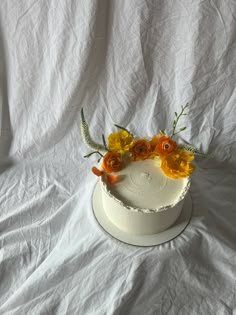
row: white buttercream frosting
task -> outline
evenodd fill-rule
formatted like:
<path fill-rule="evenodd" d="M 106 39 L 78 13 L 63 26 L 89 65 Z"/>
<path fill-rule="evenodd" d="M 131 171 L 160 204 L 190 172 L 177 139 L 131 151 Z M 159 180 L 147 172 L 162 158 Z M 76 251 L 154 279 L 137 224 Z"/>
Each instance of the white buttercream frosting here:
<path fill-rule="evenodd" d="M 188 178 L 172 179 L 165 176 L 160 167 L 158 161 L 152 160 L 147 160 L 131 162 L 119 172 L 116 173 L 120 179 L 116 184 L 107 184 L 106 177 L 102 177 L 102 185 L 106 192 L 112 198 L 116 200 L 119 204 L 128 209 L 141 212 L 157 212 L 172 207 L 183 199 L 188 190 L 190 182 Z"/>

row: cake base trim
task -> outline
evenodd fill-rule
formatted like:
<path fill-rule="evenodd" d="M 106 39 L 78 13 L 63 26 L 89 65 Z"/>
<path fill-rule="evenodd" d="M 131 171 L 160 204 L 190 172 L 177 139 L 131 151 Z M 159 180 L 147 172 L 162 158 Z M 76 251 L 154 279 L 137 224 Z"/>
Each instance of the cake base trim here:
<path fill-rule="evenodd" d="M 97 221 L 101 227 L 106 232 L 111 236 L 116 239 L 122 242 L 130 245 L 141 246 L 143 247 L 160 245 L 173 239 L 180 235 L 185 229 L 188 225 L 191 219 L 192 215 L 192 201 L 191 196 L 189 191 L 185 198 L 183 208 L 179 217 L 175 223 L 171 227 L 164 231 L 156 234 L 148 235 L 140 235 L 130 234 L 125 232 L 121 230 L 112 223 L 108 218 L 104 210 L 101 195 L 101 188 L 102 190 L 99 180 L 95 187 L 92 198 L 93 213 Z"/>

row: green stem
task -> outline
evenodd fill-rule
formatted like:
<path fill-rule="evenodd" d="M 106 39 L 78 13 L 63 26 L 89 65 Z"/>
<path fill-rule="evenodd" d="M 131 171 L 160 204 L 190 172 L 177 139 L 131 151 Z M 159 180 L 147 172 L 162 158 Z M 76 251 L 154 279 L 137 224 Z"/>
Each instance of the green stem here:
<path fill-rule="evenodd" d="M 188 102 L 184 107 L 182 105 L 182 110 L 179 115 L 175 112 L 176 118 L 176 120 L 174 120 L 173 125 L 173 129 L 172 133 L 171 138 L 180 132 L 184 130 L 183 128 L 181 131 L 181 129 L 177 132 L 175 132 L 178 122 L 181 116 L 185 115 L 184 110 L 185 112 L 185 109 L 189 106 Z"/>
<path fill-rule="evenodd" d="M 102 134 L 102 138 L 104 146 L 107 151 L 109 151 L 109 150 L 106 143 L 105 139 L 104 134 Z"/>
<path fill-rule="evenodd" d="M 127 132 L 132 136 L 133 136 L 132 133 L 125 128 L 120 126 L 116 124 L 114 124 L 117 128 L 121 129 Z"/>
<path fill-rule="evenodd" d="M 179 131 L 174 133 L 174 134 L 171 135 L 171 138 L 176 135 L 180 133 L 181 132 L 187 128 L 185 128 L 180 130 Z"/>
<path fill-rule="evenodd" d="M 207 154 L 196 151 L 194 154 L 195 155 L 197 155 L 203 158 L 209 159 L 213 159 L 214 157 L 214 155 L 212 154 Z"/>
<path fill-rule="evenodd" d="M 98 151 L 94 151 L 84 156 L 84 158 L 87 158 L 94 154 L 98 154 L 102 157 L 104 156 Z"/>
<path fill-rule="evenodd" d="M 83 122 L 85 119 L 83 108 L 81 108 L 81 118 Z"/>

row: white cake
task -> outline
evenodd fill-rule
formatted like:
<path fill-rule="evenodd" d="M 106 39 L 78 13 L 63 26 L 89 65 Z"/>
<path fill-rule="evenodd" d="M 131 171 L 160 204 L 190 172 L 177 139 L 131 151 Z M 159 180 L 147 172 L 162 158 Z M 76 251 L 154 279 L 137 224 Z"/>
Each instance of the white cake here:
<path fill-rule="evenodd" d="M 188 144 L 177 144 L 176 135 L 185 130 L 187 127 L 176 128 L 181 117 L 187 114 L 185 111 L 190 104 L 186 104 L 185 106 L 181 106 L 181 112 L 174 112 L 174 119 L 171 125 L 172 129 L 169 134 L 163 129 L 158 132 L 149 138 L 137 137 L 131 132 L 125 128 L 115 124 L 117 131 L 110 134 L 107 139 L 102 135 L 103 144 L 95 142 L 91 137 L 88 125 L 85 120 L 83 109 L 81 111 L 81 134 L 84 141 L 90 149 L 94 150 L 83 157 L 87 158 L 97 154 L 101 163 L 100 167 L 93 166 L 91 170 L 96 176 L 100 177 L 99 183 L 101 187 L 97 186 L 101 192 L 101 200 L 96 193 L 100 206 L 96 209 L 102 209 L 105 220 L 102 219 L 106 226 L 110 226 L 122 233 L 136 238 L 140 236 L 146 235 L 150 238 L 158 236 L 158 233 L 166 230 L 173 225 L 181 213 L 186 195 L 190 186 L 190 177 L 196 166 L 192 163 L 196 150 L 195 146 Z"/>
<path fill-rule="evenodd" d="M 172 179 L 164 175 L 160 167 L 158 162 L 152 159 L 146 160 L 131 162 L 120 171 L 115 173 L 119 177 L 119 181 L 114 184 L 109 184 L 107 180 L 107 175 L 101 176 L 100 181 L 102 194 L 102 198 L 104 210 L 110 221 L 120 229 L 128 233 L 141 235 L 154 234 L 161 232 L 167 229 L 176 221 L 180 214 L 182 209 L 185 197 L 190 185 L 190 177 L 177 179 Z"/>

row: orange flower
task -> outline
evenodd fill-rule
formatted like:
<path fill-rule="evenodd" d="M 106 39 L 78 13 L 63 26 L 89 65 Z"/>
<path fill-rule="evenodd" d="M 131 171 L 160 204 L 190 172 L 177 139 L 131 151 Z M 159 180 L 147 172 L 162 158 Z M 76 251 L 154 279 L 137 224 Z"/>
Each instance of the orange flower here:
<path fill-rule="evenodd" d="M 102 176 L 104 172 L 100 170 L 95 167 L 92 167 L 92 172 L 97 176 Z"/>
<path fill-rule="evenodd" d="M 147 159 L 150 155 L 151 151 L 151 147 L 150 142 L 144 139 L 140 139 L 135 141 L 130 149 L 130 151 L 134 161 L 143 160 Z"/>
<path fill-rule="evenodd" d="M 168 155 L 173 152 L 174 152 L 177 147 L 177 146 L 176 142 L 171 139 L 170 137 L 166 136 L 161 136 L 158 140 L 155 148 L 155 152 L 159 154 L 160 156 L 164 156 Z"/>
<path fill-rule="evenodd" d="M 122 169 L 123 164 L 121 160 L 121 157 L 119 153 L 113 152 L 107 152 L 103 159 L 102 167 L 105 172 L 108 173 L 117 172 Z"/>
<path fill-rule="evenodd" d="M 118 175 L 107 175 L 107 179 L 108 183 L 112 185 L 118 182 L 120 178 Z"/>
<path fill-rule="evenodd" d="M 162 136 L 159 134 L 154 136 L 153 137 L 150 141 L 150 143 L 152 151 L 154 151 L 159 141 L 159 140 Z"/>
<path fill-rule="evenodd" d="M 181 149 L 177 149 L 172 153 L 163 157 L 162 158 L 161 168 L 165 174 L 167 176 L 174 179 L 187 177 L 191 175 L 191 173 L 195 170 L 195 166 L 191 163 L 190 162 L 194 159 L 194 155 L 193 154 Z"/>

